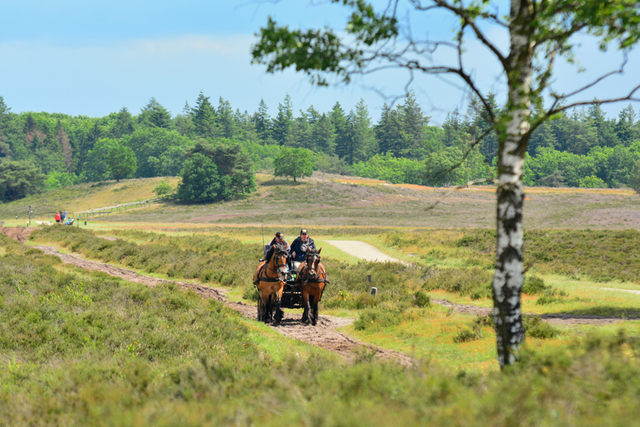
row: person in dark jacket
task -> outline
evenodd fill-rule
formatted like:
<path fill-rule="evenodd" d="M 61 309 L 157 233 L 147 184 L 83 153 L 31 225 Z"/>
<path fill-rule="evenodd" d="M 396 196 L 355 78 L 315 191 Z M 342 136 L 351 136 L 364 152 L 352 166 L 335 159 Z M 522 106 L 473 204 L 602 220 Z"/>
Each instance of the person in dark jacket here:
<path fill-rule="evenodd" d="M 302 229 L 300 232 L 300 236 L 295 239 L 291 245 L 291 255 L 294 266 L 296 270 L 300 264 L 305 261 L 307 252 L 310 250 L 316 251 L 317 250 L 313 239 L 309 237 L 307 229 Z"/>
<path fill-rule="evenodd" d="M 289 243 L 284 240 L 284 234 L 281 232 L 277 232 L 271 242 L 264 247 L 264 255 L 263 259 L 268 260 L 267 254 L 272 247 L 276 245 L 285 246 L 288 252 L 290 253 L 290 247 Z"/>

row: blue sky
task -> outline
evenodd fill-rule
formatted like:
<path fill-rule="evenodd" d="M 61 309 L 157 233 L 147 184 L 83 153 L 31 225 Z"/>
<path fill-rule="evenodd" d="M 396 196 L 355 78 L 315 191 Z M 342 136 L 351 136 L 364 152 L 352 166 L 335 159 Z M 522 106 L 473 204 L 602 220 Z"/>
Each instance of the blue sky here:
<path fill-rule="evenodd" d="M 266 74 L 263 66 L 250 64 L 250 47 L 256 40 L 254 35 L 270 16 L 293 27 L 318 27 L 329 25 L 339 29 L 344 27 L 347 10 L 323 1 L 282 0 L 278 2 L 253 0 L 223 1 L 113 0 L 109 1 L 43 0 L 0 0 L 0 94 L 13 112 L 34 111 L 60 112 L 73 115 L 104 116 L 125 106 L 135 115 L 153 96 L 174 115 L 180 113 L 186 101 L 193 105 L 201 90 L 216 104 L 219 96 L 229 100 L 234 108 L 254 112 L 263 97 L 273 117 L 287 93 L 291 95 L 296 112 L 313 104 L 319 111 L 328 111 L 337 100 L 348 111 L 363 97 L 368 106 L 375 121 L 385 100 L 371 86 L 390 96 L 401 94 L 407 76 L 398 72 L 378 73 L 359 80 L 347 87 L 314 88 L 303 75 L 289 71 L 274 75 Z M 576 68 L 560 64 L 555 85 L 565 92 L 616 66 L 621 58 L 617 52 L 599 53 L 592 40 L 585 38 L 577 56 L 590 72 L 577 75 Z M 432 123 L 441 123 L 447 112 L 457 107 L 464 108 L 465 94 L 438 79 L 421 77 L 412 85 L 426 114 L 432 116 Z M 469 43 L 468 60 L 480 85 L 486 90 L 492 89 L 500 94 L 500 81 L 495 74 L 497 67 L 491 57 L 474 43 Z M 627 75 L 612 80 L 586 94 L 583 99 L 619 94 L 640 81 L 640 55 L 637 50 L 632 53 Z M 452 19 L 442 15 L 434 21 L 424 22 L 414 19 L 415 29 L 427 31 L 432 37 L 443 36 L 450 39 Z M 490 36 L 506 47 L 507 36 L 496 29 L 488 29 Z M 625 107 L 626 103 L 604 108 L 612 116 Z"/>

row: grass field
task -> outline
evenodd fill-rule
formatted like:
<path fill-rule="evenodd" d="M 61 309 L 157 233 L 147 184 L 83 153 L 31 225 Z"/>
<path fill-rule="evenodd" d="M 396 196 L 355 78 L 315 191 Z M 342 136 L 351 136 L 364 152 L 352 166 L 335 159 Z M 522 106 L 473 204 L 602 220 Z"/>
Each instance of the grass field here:
<path fill-rule="evenodd" d="M 155 224 L 187 223 L 191 224 L 264 225 L 269 227 L 290 226 L 293 230 L 301 226 L 382 227 L 475 228 L 493 228 L 495 223 L 495 188 L 488 186 L 478 186 L 457 191 L 447 197 L 448 189 L 426 187 L 411 185 L 393 185 L 374 180 L 317 174 L 310 178 L 296 182 L 279 179 L 266 175 L 257 174 L 258 192 L 228 202 L 197 205 L 184 205 L 168 203 L 131 211 L 103 219 L 112 222 L 137 222 Z M 600 229 L 640 229 L 640 198 L 634 191 L 622 189 L 526 188 L 525 212 L 525 228 Z M 115 182 L 103 184 L 86 184 L 43 194 L 0 206 L 0 218 L 9 224 L 24 225 L 28 205 L 32 205 L 36 219 L 49 219 L 49 213 L 62 209 L 72 212 L 151 198 L 160 178 Z M 177 186 L 177 178 L 167 178 L 173 187 Z"/>
<path fill-rule="evenodd" d="M 494 238 L 491 230 L 494 192 L 488 186 L 456 193 L 430 210 L 425 210 L 444 193 L 441 189 L 388 185 L 374 181 L 321 175 L 295 184 L 260 175 L 258 193 L 226 203 L 190 206 L 167 204 L 129 211 L 78 227 L 50 227 L 34 233 L 25 247 L 0 236 L 0 419 L 8 425 L 349 425 L 635 425 L 639 398 L 640 319 L 606 326 L 551 325 L 527 317 L 527 341 L 519 365 L 500 374 L 495 353 L 495 334 L 486 318 L 464 315 L 428 301 L 436 299 L 489 308 Z M 526 205 L 525 262 L 529 268 L 522 298 L 524 313 L 543 315 L 595 315 L 621 319 L 640 318 L 640 294 L 639 275 L 640 234 L 635 229 L 638 196 L 624 190 L 529 189 Z M 251 274 L 265 240 L 281 229 L 291 241 L 303 226 L 309 228 L 322 252 L 332 282 L 325 293 L 320 313 L 356 318 L 344 332 L 370 344 L 412 355 L 417 363 L 409 368 L 375 362 L 365 349 L 351 366 L 330 353 L 281 336 L 275 331 L 226 308 L 168 285 L 152 289 L 67 266 L 28 247 L 45 243 L 97 260 L 133 269 L 143 274 L 228 287 L 230 298 L 252 304 Z M 57 197 L 84 209 L 110 205 L 109 193 L 124 195 L 122 203 L 153 196 L 145 181 L 104 185 L 104 200 L 94 191 L 74 189 Z M 408 264 L 366 263 L 325 243 L 328 239 L 362 240 Z M 369 296 L 368 274 L 379 290 L 378 298 Z M 17 208 L 16 204 L 0 205 L 0 216 Z M 5 216 L 8 226 L 21 223 Z M 99 236 L 118 237 L 113 242 Z"/>

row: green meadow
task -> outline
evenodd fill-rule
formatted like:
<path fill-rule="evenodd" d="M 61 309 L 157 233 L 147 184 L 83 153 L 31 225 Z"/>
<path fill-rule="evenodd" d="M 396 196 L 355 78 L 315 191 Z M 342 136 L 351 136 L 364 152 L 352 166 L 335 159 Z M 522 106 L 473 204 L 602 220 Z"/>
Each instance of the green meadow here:
<path fill-rule="evenodd" d="M 545 226 L 525 230 L 526 281 L 522 297 L 527 337 L 520 363 L 500 373 L 496 359 L 495 338 L 489 317 L 458 314 L 434 299 L 490 309 L 494 235 L 488 227 L 457 228 L 453 204 L 431 218 L 425 209 L 438 194 L 419 198 L 427 190 L 325 180 L 293 185 L 263 179 L 258 194 L 224 203 L 191 206 L 168 203 L 132 210 L 77 226 L 42 227 L 32 233 L 25 246 L 0 235 L 0 418 L 7 425 L 289 425 L 330 426 L 391 425 L 635 425 L 639 401 L 640 303 L 638 268 L 640 232 L 611 225 L 612 230 L 561 228 L 550 215 Z M 380 362 L 363 346 L 350 364 L 332 353 L 282 336 L 271 328 L 173 285 L 148 287 L 73 267 L 30 247 L 45 244 L 152 276 L 227 288 L 229 299 L 255 304 L 251 276 L 261 253 L 262 241 L 280 229 L 292 240 L 302 226 L 309 228 L 321 251 L 331 282 L 325 292 L 319 313 L 355 319 L 341 331 L 367 344 L 403 352 L 415 358 L 412 367 Z M 326 240 L 363 240 L 406 263 L 368 263 L 330 246 Z M 542 321 L 539 315 L 603 316 L 620 322 L 606 325 L 558 324 Z M 621 199 L 621 210 L 632 209 L 637 201 L 615 191 L 595 196 Z M 329 205 L 315 211 L 304 197 L 311 190 Z M 287 206 L 271 217 L 265 206 Z M 470 203 L 492 196 L 483 188 Z M 347 185 L 354 190 L 341 195 L 335 189 Z M 300 317 L 301 310 L 287 310 L 285 316 Z M 369 294 L 371 284 L 379 288 L 376 298 Z M 419 206 L 418 211 L 400 212 L 406 206 Z M 19 222 L 5 215 L 8 226 Z M 79 195 L 77 206 L 89 205 Z M 437 215 L 440 225 L 427 224 Z M 565 193 L 558 191 L 552 198 L 561 199 Z M 388 214 L 385 224 L 375 218 Z M 450 210 L 449 224 L 443 219 Z"/>

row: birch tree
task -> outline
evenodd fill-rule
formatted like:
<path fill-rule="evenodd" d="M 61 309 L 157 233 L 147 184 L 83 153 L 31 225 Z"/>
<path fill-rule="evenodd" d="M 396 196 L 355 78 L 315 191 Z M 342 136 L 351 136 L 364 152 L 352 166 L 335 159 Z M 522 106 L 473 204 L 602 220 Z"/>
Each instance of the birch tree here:
<path fill-rule="evenodd" d="M 498 135 L 496 193 L 497 252 L 493 285 L 494 320 L 497 337 L 498 358 L 501 368 L 516 362 L 525 336 L 522 320 L 520 295 L 523 282 L 523 167 L 528 142 L 533 130 L 568 108 L 591 104 L 593 100 L 582 99 L 588 90 L 615 75 L 623 73 L 627 62 L 626 52 L 637 44 L 640 31 L 640 11 L 635 0 L 511 0 L 507 3 L 486 0 L 387 0 L 380 9 L 365 0 L 330 0 L 351 10 L 345 29 L 339 33 L 331 28 L 299 30 L 280 25 L 270 18 L 259 34 L 252 51 L 254 63 L 266 64 L 267 72 L 274 73 L 290 67 L 307 74 L 314 84 L 327 85 L 333 81 L 349 84 L 353 77 L 391 68 L 400 68 L 407 72 L 407 88 L 412 84 L 416 75 L 423 74 L 456 79 L 483 103 L 491 126 L 472 145 L 476 144 L 492 129 Z M 614 48 L 622 51 L 621 63 L 582 87 L 566 92 L 554 88 L 555 64 L 561 58 L 574 63 L 577 43 L 583 34 L 596 38 L 601 49 Z M 470 40 L 479 43 L 498 61 L 506 101 L 499 113 L 495 113 L 467 61 L 464 44 Z M 416 37 L 410 23 L 418 20 L 427 25 L 442 22 L 443 12 L 456 17 L 453 39 L 432 40 L 424 30 L 425 37 Z M 608 99 L 596 100 L 601 104 L 625 100 L 639 101 L 640 84 Z M 508 33 L 508 47 L 503 50 L 488 29 L 499 28 Z M 445 51 L 454 52 L 455 61 L 443 61 Z M 499 13 L 500 6 L 508 8 L 508 13 Z"/>

